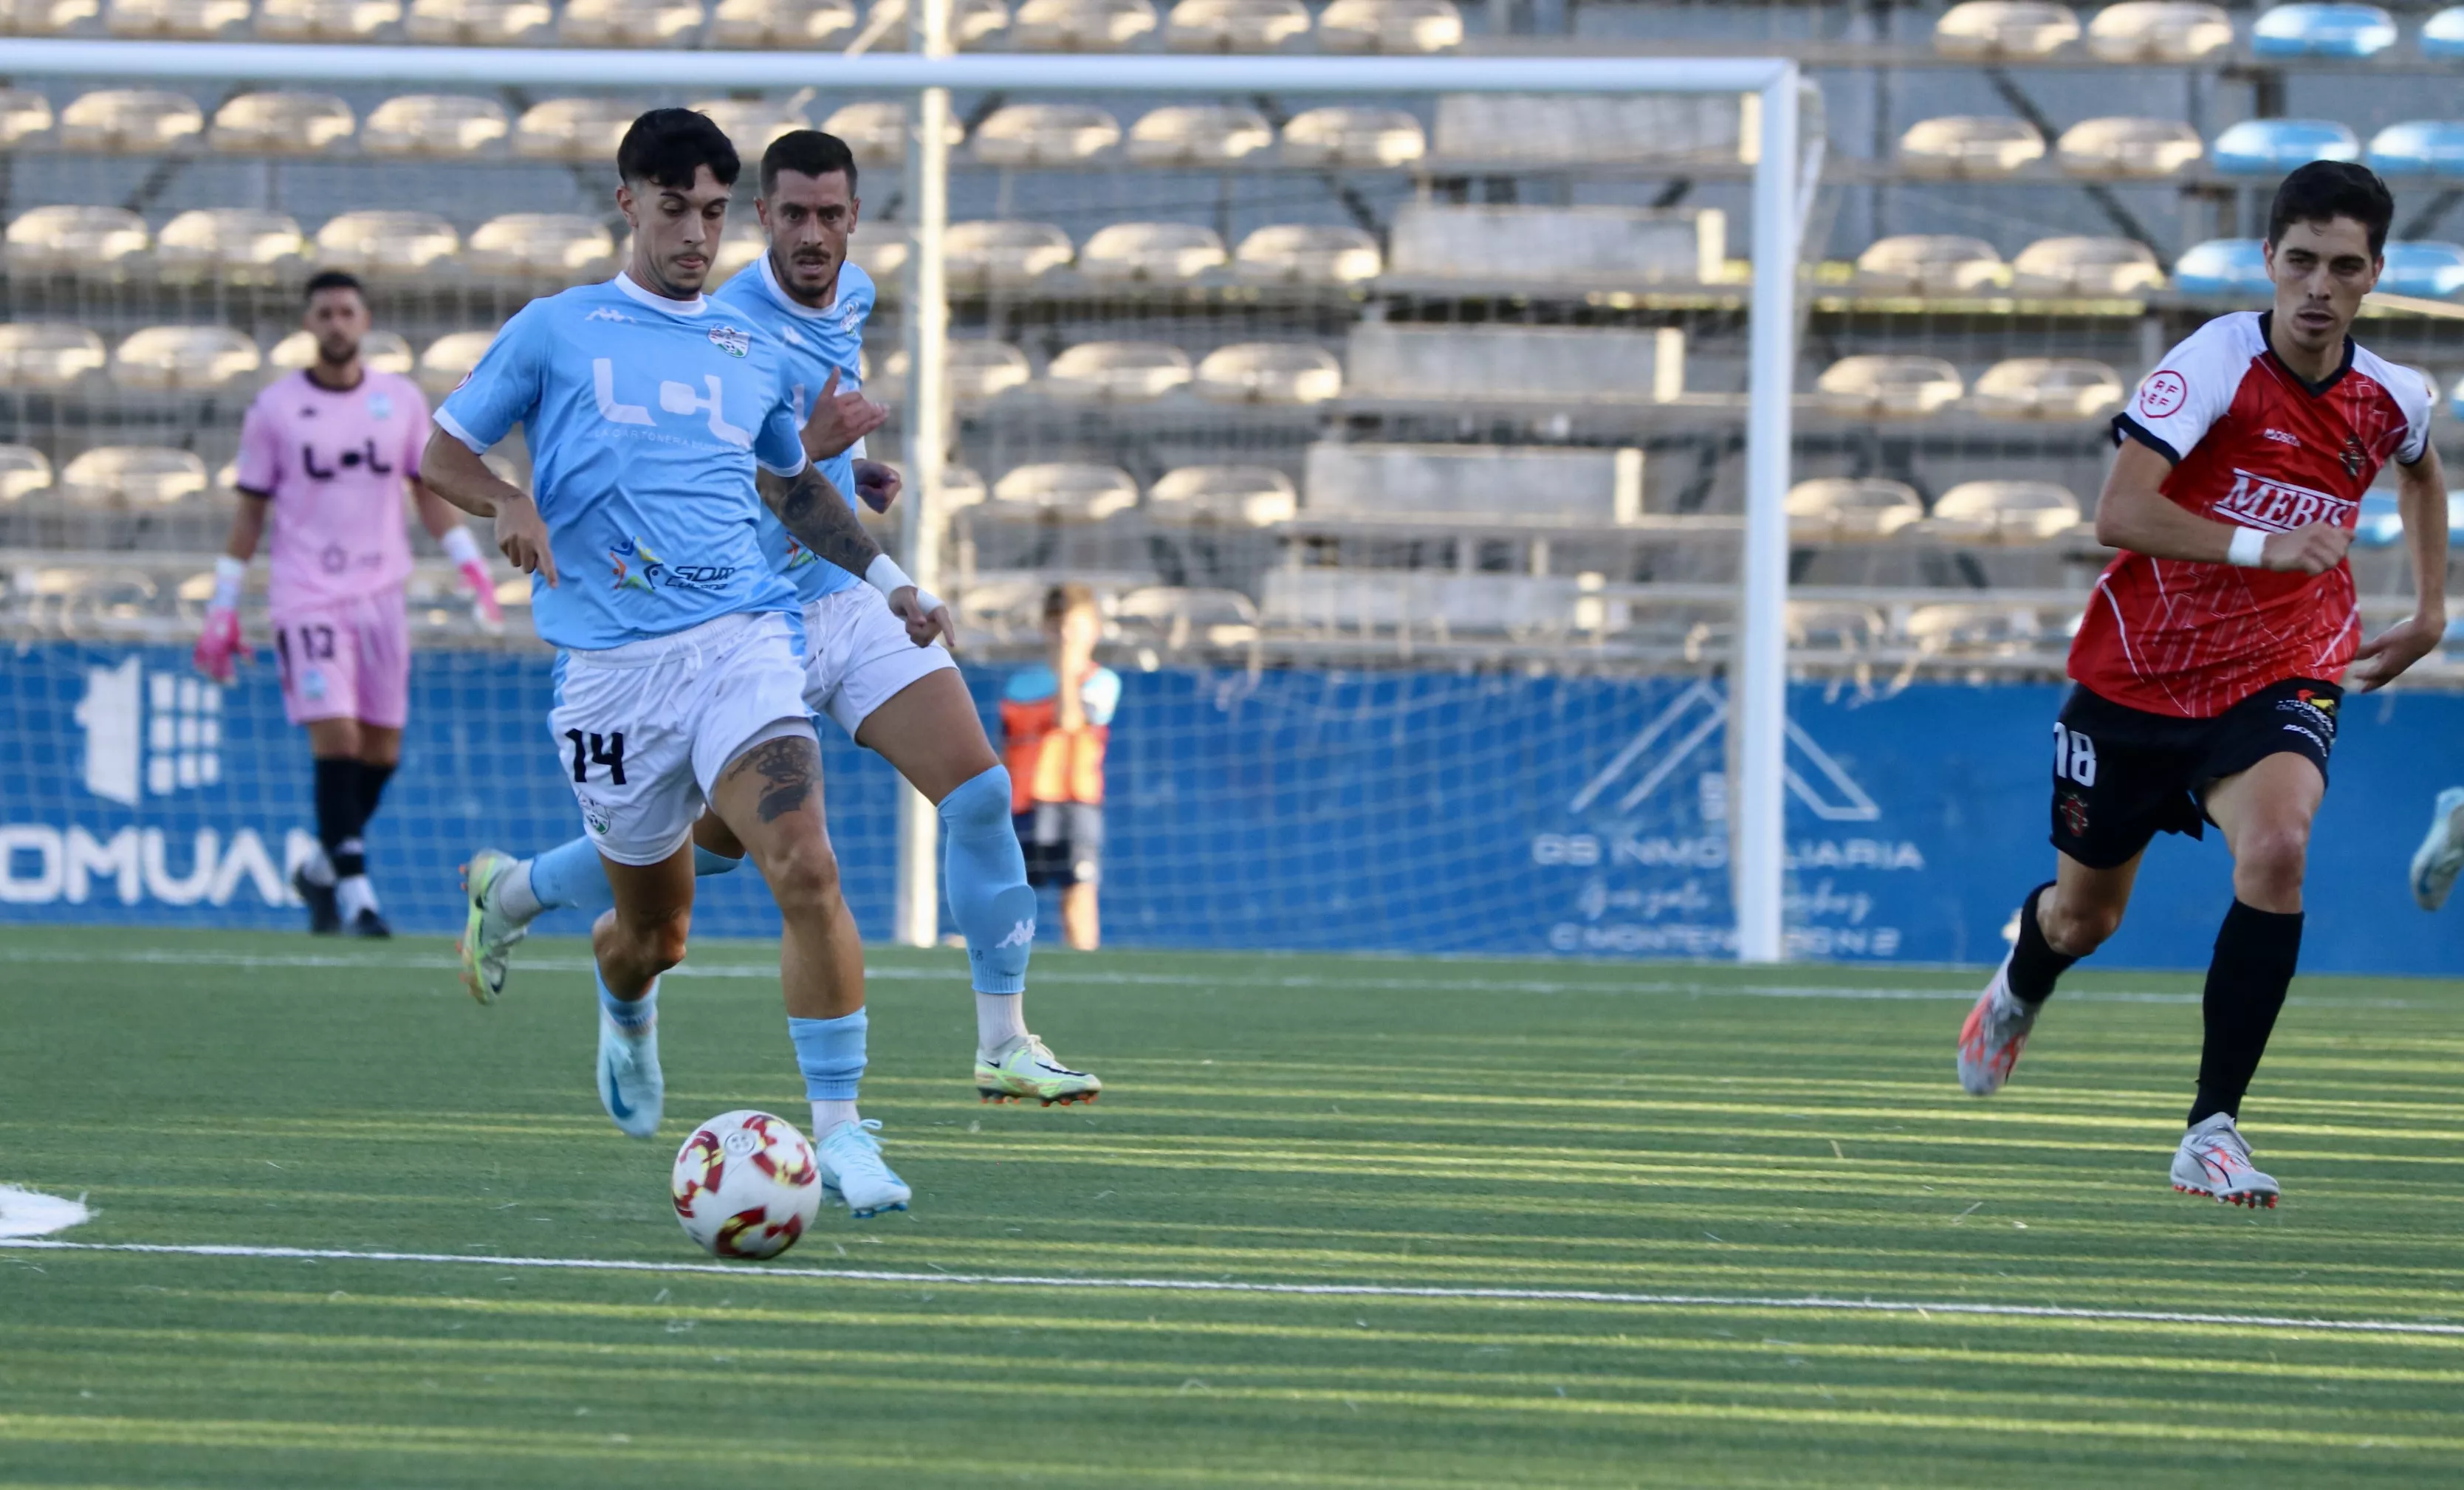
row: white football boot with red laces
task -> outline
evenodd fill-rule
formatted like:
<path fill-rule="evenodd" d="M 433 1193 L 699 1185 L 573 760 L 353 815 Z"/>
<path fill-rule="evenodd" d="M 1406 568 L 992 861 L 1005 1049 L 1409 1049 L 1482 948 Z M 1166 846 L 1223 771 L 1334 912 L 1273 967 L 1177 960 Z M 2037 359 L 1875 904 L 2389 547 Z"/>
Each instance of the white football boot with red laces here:
<path fill-rule="evenodd" d="M 2032 1030 L 2037 1011 L 2012 993 L 2008 984 L 2010 958 L 2008 954 L 1967 1019 L 1959 1041 L 1958 1070 L 1963 1088 L 1975 1097 L 1991 1095 L 2008 1081 Z"/>
<path fill-rule="evenodd" d="M 2174 1190 L 2187 1194 L 2208 1195 L 2220 1202 L 2257 1208 L 2274 1208 L 2280 1193 L 2277 1180 L 2255 1168 L 2248 1144 L 2238 1133 L 2233 1116 L 2217 1112 L 2188 1130 L 2172 1162 L 2170 1176 Z"/>

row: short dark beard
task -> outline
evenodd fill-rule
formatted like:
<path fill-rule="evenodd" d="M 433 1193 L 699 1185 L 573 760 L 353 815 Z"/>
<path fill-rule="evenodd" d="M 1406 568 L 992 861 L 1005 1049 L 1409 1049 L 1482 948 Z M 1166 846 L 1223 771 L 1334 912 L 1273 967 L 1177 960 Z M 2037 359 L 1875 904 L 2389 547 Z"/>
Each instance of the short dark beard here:
<path fill-rule="evenodd" d="M 824 291 L 810 298 L 797 289 L 789 273 L 790 264 L 782 260 L 775 248 L 769 251 L 773 277 L 783 293 L 800 304 L 811 309 L 824 309 L 834 303 L 838 272 L 846 263 L 843 255 L 833 267 L 832 273 Z"/>

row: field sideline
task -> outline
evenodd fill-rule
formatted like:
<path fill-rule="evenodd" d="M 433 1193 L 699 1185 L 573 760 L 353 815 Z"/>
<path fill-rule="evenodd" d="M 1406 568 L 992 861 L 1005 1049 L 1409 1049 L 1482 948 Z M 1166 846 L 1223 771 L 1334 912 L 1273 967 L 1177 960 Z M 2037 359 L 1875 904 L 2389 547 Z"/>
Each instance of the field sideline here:
<path fill-rule="evenodd" d="M 688 1244 L 666 1204 L 667 1160 L 695 1119 L 746 1105 L 803 1118 L 768 948 L 704 944 L 662 997 L 670 1119 L 656 1145 L 621 1139 L 594 1102 L 586 951 L 577 940 L 526 945 L 505 1004 L 479 1010 L 458 991 L 444 943 L 119 931 L 0 931 L 0 1182 L 86 1199 L 96 1218 L 39 1246 L 0 1246 L 0 1487 L 649 1486 L 792 1477 L 795 1483 L 1380 1486 L 2417 1484 L 2451 1476 L 2464 1450 L 2464 995 L 2448 983 L 2302 978 L 2245 1114 L 2260 1163 L 2286 1185 L 2281 1208 L 2255 1215 L 2171 1194 L 2164 1176 L 2197 1060 L 2196 977 L 2075 974 L 2008 1092 L 1980 1104 L 1957 1091 L 1950 1044 L 1977 974 L 1039 952 L 1032 1023 L 1111 1087 L 1094 1109 L 981 1107 L 966 1076 L 973 1031 L 960 953 L 875 950 L 867 1099 L 918 1208 L 870 1223 L 831 1216 L 777 1265 L 716 1266 Z"/>

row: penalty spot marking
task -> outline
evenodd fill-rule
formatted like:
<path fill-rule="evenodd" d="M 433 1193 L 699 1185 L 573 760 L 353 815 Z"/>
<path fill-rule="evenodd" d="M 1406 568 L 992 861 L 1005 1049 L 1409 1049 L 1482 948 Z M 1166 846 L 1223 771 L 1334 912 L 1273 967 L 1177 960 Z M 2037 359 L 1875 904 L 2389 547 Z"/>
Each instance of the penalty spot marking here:
<path fill-rule="evenodd" d="M 0 1238 L 0 1249 L 278 1260 L 473 1265 L 491 1268 L 770 1278 L 962 1286 L 1519 1303 L 1561 1303 L 1701 1310 L 1731 1309 L 2065 1320 L 2408 1335 L 2464 1337 L 2464 1324 L 1945 1302 L 1912 1302 L 1865 1299 L 1673 1294 L 1595 1290 L 1448 1286 L 1343 1282 L 1319 1283 L 928 1272 L 737 1265 L 702 1262 L 508 1257 L 211 1244 L 92 1243 Z"/>
<path fill-rule="evenodd" d="M 81 1198 L 74 1200 L 11 1186 L 0 1186 L 0 1238 L 36 1238 L 84 1223 L 91 1216 Z"/>

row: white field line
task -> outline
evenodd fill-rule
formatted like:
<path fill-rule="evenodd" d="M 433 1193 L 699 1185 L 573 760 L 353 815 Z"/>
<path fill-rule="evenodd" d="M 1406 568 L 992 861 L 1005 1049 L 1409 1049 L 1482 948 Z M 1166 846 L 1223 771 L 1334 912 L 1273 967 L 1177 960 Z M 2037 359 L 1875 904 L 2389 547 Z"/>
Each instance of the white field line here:
<path fill-rule="evenodd" d="M 1522 978 L 1466 979 L 1456 977 L 1349 977 L 1313 975 L 1221 975 L 1073 970 L 1038 975 L 1046 986 L 1221 987 L 1232 984 L 1297 989 L 1562 995 L 1722 997 L 1828 1000 L 1973 1002 L 1971 990 L 1723 983 L 1658 978 L 1595 982 Z M 326 969 L 454 972 L 459 963 L 438 955 L 354 956 L 327 953 L 234 953 L 205 951 L 43 949 L 10 952 L 12 962 L 85 965 L 120 964 L 271 969 Z M 2063 1001 L 2194 1005 L 2202 1001 L 2198 993 L 2122 990 L 2064 991 Z M 671 977 L 775 980 L 779 970 L 765 963 L 687 963 L 665 975 Z M 2295 1005 L 2401 1010 L 2451 1009 L 2452 1003 L 2390 998 L 2313 998 L 2297 996 L 2287 1001 Z M 964 975 L 955 963 L 948 969 L 902 966 L 868 966 L 867 979 L 878 981 L 958 981 Z M 522 961 L 521 971 L 579 975 L 593 970 L 586 959 L 550 957 Z"/>
<path fill-rule="evenodd" d="M 1671 1294 L 1573 1289 L 1471 1287 L 1339 1282 L 1321 1283 L 991 1274 L 733 1265 L 725 1263 L 509 1257 L 210 1244 L 100 1243 L 0 1238 L 0 1249 L 325 1261 L 475 1265 L 489 1268 L 696 1275 L 963 1286 L 1319 1297 L 1355 1297 L 1485 1302 L 1594 1304 L 1614 1306 L 1964 1316 L 2132 1323 L 2400 1335 L 2464 1336 L 2464 1324 L 1941 1302 L 1910 1302 L 1865 1299 Z"/>

